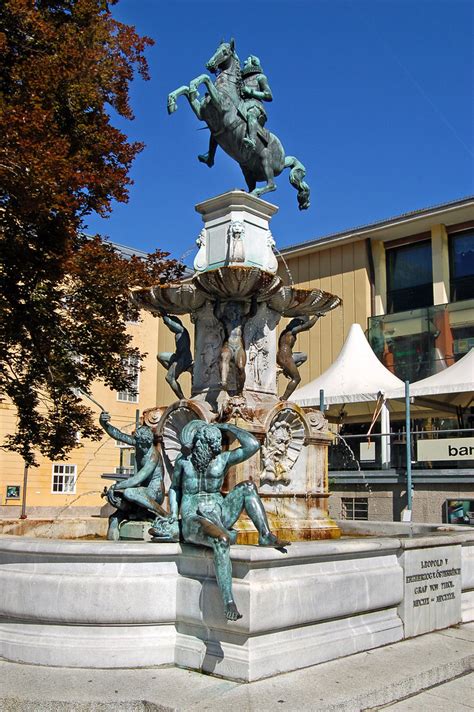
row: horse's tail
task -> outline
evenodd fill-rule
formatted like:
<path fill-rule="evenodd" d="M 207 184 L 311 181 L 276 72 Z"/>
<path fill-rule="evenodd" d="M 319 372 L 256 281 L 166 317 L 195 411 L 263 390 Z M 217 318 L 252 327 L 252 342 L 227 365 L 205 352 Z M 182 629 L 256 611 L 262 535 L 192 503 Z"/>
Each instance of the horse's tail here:
<path fill-rule="evenodd" d="M 291 168 L 289 178 L 290 182 L 296 189 L 298 193 L 297 197 L 300 211 L 309 208 L 310 204 L 310 189 L 308 185 L 304 180 L 306 174 L 306 170 L 303 164 L 294 156 L 285 156 L 285 168 Z"/>

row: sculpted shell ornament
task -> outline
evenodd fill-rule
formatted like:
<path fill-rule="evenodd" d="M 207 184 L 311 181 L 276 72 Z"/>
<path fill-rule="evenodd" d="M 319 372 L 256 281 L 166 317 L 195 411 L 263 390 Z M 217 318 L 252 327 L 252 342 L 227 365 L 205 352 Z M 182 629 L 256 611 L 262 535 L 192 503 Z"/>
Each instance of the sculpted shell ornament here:
<path fill-rule="evenodd" d="M 181 446 L 180 435 L 183 430 L 190 422 L 195 421 L 196 425 L 200 423 L 205 426 L 206 421 L 199 419 L 195 410 L 184 404 L 186 402 L 182 401 L 167 409 L 168 411 L 161 420 L 159 428 L 162 439 L 162 452 L 165 466 L 169 477 L 171 478 L 176 459 L 181 451 Z"/>
<path fill-rule="evenodd" d="M 286 317 L 309 315 L 323 314 L 341 305 L 342 301 L 340 297 L 323 291 L 318 289 L 299 289 L 289 286 L 282 286 L 268 301 L 268 306 Z"/>
<path fill-rule="evenodd" d="M 266 299 L 280 289 L 282 284 L 280 278 L 255 267 L 238 267 L 232 266 L 206 271 L 194 276 L 194 281 L 206 294 L 215 298 L 217 296 L 223 299 L 246 299 L 256 293 L 259 293 L 259 301 Z"/>
<path fill-rule="evenodd" d="M 293 409 L 284 407 L 272 421 L 261 450 L 262 466 L 262 471 L 260 479 L 260 485 L 282 485 L 287 486 L 291 481 L 291 471 L 297 460 L 304 444 L 305 436 L 305 429 L 302 417 Z"/>
<path fill-rule="evenodd" d="M 131 290 L 132 301 L 140 308 L 160 314 L 165 313 L 179 315 L 195 312 L 203 306 L 207 300 L 217 298 L 243 300 L 257 293 L 259 302 L 265 301 L 270 308 L 285 317 L 312 315 L 322 315 L 343 304 L 341 298 L 318 289 L 299 289 L 289 286 L 283 286 L 279 277 L 255 268 L 233 266 L 220 268 L 196 274 L 191 283 L 157 285 L 145 288 L 136 287 Z"/>
<path fill-rule="evenodd" d="M 192 284 L 186 283 L 181 284 L 171 284 L 159 285 L 144 288 L 140 287 L 133 288 L 131 291 L 131 297 L 134 304 L 143 309 L 161 314 L 163 311 L 170 314 L 180 315 L 196 311 L 205 304 L 208 296 Z"/>

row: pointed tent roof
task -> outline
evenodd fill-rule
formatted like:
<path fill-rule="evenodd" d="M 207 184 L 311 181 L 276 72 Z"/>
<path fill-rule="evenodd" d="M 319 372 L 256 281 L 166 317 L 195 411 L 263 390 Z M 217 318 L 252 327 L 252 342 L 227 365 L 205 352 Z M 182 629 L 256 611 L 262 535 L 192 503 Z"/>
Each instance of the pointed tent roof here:
<path fill-rule="evenodd" d="M 459 399 L 451 394 L 467 394 L 466 400 L 472 400 L 474 397 L 474 348 L 470 348 L 472 349 L 458 361 L 452 365 L 438 373 L 414 383 L 410 387 L 410 395 L 415 397 L 432 396 L 448 396 L 451 403 L 456 403 Z M 398 388 L 386 394 L 391 398 L 401 398 L 405 395 L 403 389 Z"/>
<path fill-rule="evenodd" d="M 348 335 L 338 356 L 331 366 L 317 378 L 301 388 L 297 389 L 292 396 L 291 400 L 302 406 L 319 405 L 319 390 L 324 389 L 325 404 L 359 403 L 377 400 L 378 392 L 385 392 L 404 387 L 403 382 L 388 370 L 378 359 L 369 344 L 359 324 L 353 323 Z"/>

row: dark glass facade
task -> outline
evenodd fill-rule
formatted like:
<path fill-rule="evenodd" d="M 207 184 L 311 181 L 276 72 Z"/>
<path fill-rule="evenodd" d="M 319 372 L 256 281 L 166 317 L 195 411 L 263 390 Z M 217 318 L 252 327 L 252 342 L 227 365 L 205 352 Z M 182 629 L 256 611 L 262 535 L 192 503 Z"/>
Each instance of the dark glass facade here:
<path fill-rule="evenodd" d="M 431 375 L 451 365 L 474 347 L 474 299 L 462 302 L 458 302 L 369 318 L 368 339 L 375 353 L 385 366 L 401 379 L 414 382 Z"/>
<path fill-rule="evenodd" d="M 392 313 L 410 310 L 421 307 L 426 307 L 433 304 L 433 286 L 431 240 L 424 241 L 387 249 L 386 254 L 387 282 L 387 313 Z"/>
<path fill-rule="evenodd" d="M 449 239 L 450 267 L 450 297 L 451 301 L 460 301 L 474 298 L 474 229 L 468 232 L 452 235 Z"/>

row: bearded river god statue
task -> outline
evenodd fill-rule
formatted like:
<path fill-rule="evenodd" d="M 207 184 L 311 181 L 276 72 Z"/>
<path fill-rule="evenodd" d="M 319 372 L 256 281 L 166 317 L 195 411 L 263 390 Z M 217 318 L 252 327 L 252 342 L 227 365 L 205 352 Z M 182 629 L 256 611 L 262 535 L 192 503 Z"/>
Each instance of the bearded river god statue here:
<path fill-rule="evenodd" d="M 239 163 L 250 193 L 258 197 L 277 189 L 274 180 L 285 168 L 290 168 L 289 181 L 296 189 L 300 210 L 307 209 L 310 204 L 310 189 L 305 181 L 306 169 L 295 156 L 287 156 L 279 139 L 265 128 L 267 117 L 262 101 L 272 101 L 272 94 L 267 78 L 264 74 L 258 57 L 251 55 L 241 67 L 233 39 L 229 42 L 221 42 L 216 51 L 206 64 L 207 69 L 216 75 L 215 83 L 207 74 L 202 74 L 169 94 L 167 111 L 171 114 L 177 110 L 177 98 L 185 95 L 198 119 L 205 122 L 210 130 L 209 152 L 197 156 L 200 161 L 210 167 L 214 165 L 214 157 L 218 146 Z M 204 84 L 207 91 L 204 97 L 200 98 L 198 88 Z M 265 181 L 264 187 L 256 187 L 257 182 Z"/>
<path fill-rule="evenodd" d="M 225 476 L 230 468 L 252 457 L 260 448 L 256 438 L 246 430 L 227 423 L 212 425 L 194 419 L 184 427 L 180 436 L 182 450 L 175 463 L 172 482 L 169 492 L 169 498 L 171 519 L 176 521 L 181 514 L 182 537 L 185 542 L 206 546 L 213 549 L 217 582 L 222 596 L 226 618 L 234 621 L 242 617 L 237 608 L 232 594 L 232 567 L 230 557 L 230 545 L 236 542 L 237 532 L 232 528 L 242 512 L 246 513 L 257 529 L 259 545 L 281 549 L 290 543 L 281 540 L 270 531 L 265 511 L 256 487 L 250 480 L 240 482 L 224 497 L 221 492 Z M 240 446 L 232 450 L 223 451 L 223 434 L 231 435 L 238 440 Z M 159 517 L 156 530 L 152 527 L 150 533 L 161 537 L 161 521 Z"/>

